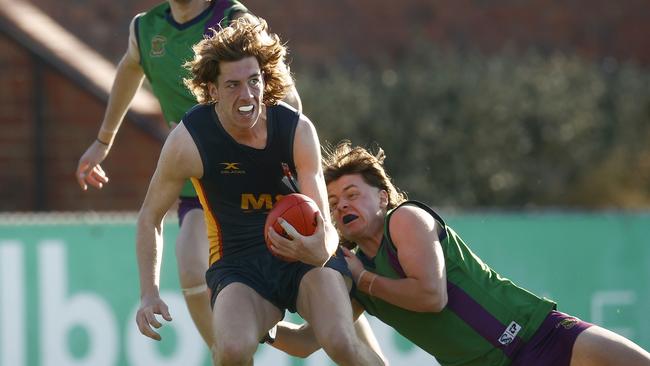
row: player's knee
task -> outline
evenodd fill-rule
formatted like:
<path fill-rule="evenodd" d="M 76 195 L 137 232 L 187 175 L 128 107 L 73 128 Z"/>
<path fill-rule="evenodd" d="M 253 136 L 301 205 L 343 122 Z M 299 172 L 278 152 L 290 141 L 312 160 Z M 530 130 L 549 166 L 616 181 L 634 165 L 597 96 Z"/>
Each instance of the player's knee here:
<path fill-rule="evenodd" d="M 250 342 L 243 342 L 240 340 L 231 339 L 233 340 L 223 340 L 219 341 L 211 348 L 212 354 L 213 364 L 218 365 L 229 366 L 248 365 L 252 359 L 258 343 L 251 345 Z"/>

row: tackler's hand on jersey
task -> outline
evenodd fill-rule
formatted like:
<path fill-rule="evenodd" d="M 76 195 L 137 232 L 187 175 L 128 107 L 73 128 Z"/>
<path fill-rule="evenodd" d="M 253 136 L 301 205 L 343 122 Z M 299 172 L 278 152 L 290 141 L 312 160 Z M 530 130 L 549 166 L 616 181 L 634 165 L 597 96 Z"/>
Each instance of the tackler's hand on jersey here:
<path fill-rule="evenodd" d="M 354 253 L 345 247 L 341 246 L 341 250 L 342 250 L 349 269 L 356 283 L 360 277 L 361 273 L 364 269 L 362 262 L 358 259 Z"/>

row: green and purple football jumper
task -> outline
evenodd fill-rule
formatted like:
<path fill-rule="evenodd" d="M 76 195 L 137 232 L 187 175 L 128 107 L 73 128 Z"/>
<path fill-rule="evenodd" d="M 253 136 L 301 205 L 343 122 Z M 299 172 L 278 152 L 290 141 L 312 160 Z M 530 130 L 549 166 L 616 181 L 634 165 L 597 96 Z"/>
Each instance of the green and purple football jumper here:
<path fill-rule="evenodd" d="M 247 8 L 235 0 L 215 0 L 210 3 L 209 7 L 192 20 L 182 24 L 177 23 L 172 16 L 170 6 L 167 1 L 137 16 L 135 20 L 135 33 L 138 45 L 141 65 L 154 93 L 160 104 L 165 120 L 169 123 L 179 123 L 185 113 L 198 103 L 184 84 L 182 79 L 190 76 L 189 72 L 181 66 L 186 62 L 194 58 L 192 46 L 202 40 L 205 35 L 211 35 L 210 28 L 218 29 L 229 24 L 236 13 L 247 12 Z M 196 197 L 196 193 L 188 180 L 181 193 L 181 197 Z"/>
<path fill-rule="evenodd" d="M 440 240 L 445 258 L 448 300 L 447 306 L 439 313 L 410 311 L 388 303 L 376 297 L 357 291 L 353 295 L 365 308 L 368 313 L 378 318 L 418 346 L 435 357 L 441 365 L 486 366 L 508 366 L 515 354 L 535 333 L 555 306 L 554 302 L 537 296 L 522 288 L 496 273 L 474 254 L 458 235 L 430 207 L 415 201 L 409 201 L 402 204 L 415 205 L 430 213 L 442 228 Z M 384 236 L 375 258 L 368 258 L 360 249 L 357 254 L 367 269 L 381 276 L 395 279 L 404 278 L 404 273 L 397 259 L 397 253 L 388 231 L 388 225 L 393 209 L 386 215 Z"/>

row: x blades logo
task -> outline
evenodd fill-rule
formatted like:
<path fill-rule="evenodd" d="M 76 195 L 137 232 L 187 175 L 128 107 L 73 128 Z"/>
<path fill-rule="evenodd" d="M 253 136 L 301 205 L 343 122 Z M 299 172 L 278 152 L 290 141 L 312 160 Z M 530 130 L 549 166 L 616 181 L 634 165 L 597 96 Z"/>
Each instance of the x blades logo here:
<path fill-rule="evenodd" d="M 221 171 L 221 174 L 245 174 L 246 172 L 239 167 L 240 163 L 236 162 L 224 162 L 220 163 L 223 167 Z"/>

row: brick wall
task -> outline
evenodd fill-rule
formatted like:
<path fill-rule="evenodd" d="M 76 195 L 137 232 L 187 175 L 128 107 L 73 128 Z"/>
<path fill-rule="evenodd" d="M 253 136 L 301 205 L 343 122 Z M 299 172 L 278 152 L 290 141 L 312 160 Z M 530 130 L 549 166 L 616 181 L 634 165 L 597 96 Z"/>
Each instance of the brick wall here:
<path fill-rule="evenodd" d="M 497 51 L 509 44 L 523 50 L 533 46 L 544 50 L 577 51 L 585 56 L 594 58 L 613 57 L 623 60 L 635 60 L 646 65 L 650 63 L 650 3 L 646 0 L 525 0 L 488 1 L 482 0 L 400 0 L 348 0 L 340 1 L 304 0 L 241 0 L 255 13 L 267 19 L 273 30 L 289 40 L 296 64 L 324 64 L 336 59 L 347 63 L 364 62 L 383 53 L 396 57 L 408 51 L 409 41 L 415 37 L 423 37 L 439 44 L 481 49 L 488 52 Z M 78 0 L 65 7 L 55 0 L 31 0 L 38 6 L 109 59 L 117 61 L 126 48 L 128 23 L 134 15 L 160 2 L 155 0 Z"/>
<path fill-rule="evenodd" d="M 317 0 L 243 0 L 252 11 L 268 20 L 273 30 L 288 40 L 296 67 L 340 62 L 352 64 L 387 55 L 389 60 L 409 51 L 410 39 L 423 37 L 437 44 L 480 49 L 487 52 L 497 51 L 509 43 L 523 50 L 532 46 L 547 50 L 576 50 L 588 57 L 599 58 L 610 56 L 650 65 L 650 3 L 646 0 L 627 0 L 616 2 L 605 0 L 540 0 L 491 2 L 480 0 L 403 0 L 399 2 L 384 0 L 352 0 L 333 2 Z M 21 46 L 0 35 L 0 187 L 0 211 L 31 210 L 39 208 L 50 210 L 136 210 L 141 203 L 161 145 L 126 120 L 109 158 L 103 165 L 112 180 L 102 191 L 80 192 L 73 175 L 79 157 L 94 138 L 106 105 L 45 65 L 41 65 Z M 59 0 L 31 0 L 38 6 L 89 45 L 114 62 L 118 61 L 126 47 L 128 25 L 133 15 L 159 2 L 150 0 L 72 0 L 62 6 Z M 40 67 L 43 75 L 40 87 L 44 97 L 44 169 L 41 173 L 45 180 L 44 196 L 39 206 L 36 181 L 37 177 L 35 139 L 35 67 Z"/>
<path fill-rule="evenodd" d="M 34 192 L 34 180 L 27 179 L 33 174 L 34 169 L 31 163 L 33 159 L 33 149 L 30 142 L 33 135 L 33 117 L 31 100 L 32 90 L 32 78 L 30 72 L 32 61 L 29 55 L 2 36 L 0 38 L 0 100 L 0 154 L 0 206 L 4 208 L 15 209 L 19 207 L 28 207 L 32 205 L 32 192 Z"/>
<path fill-rule="evenodd" d="M 33 58 L 23 47 L 0 35 L 0 97 L 0 201 L 0 211 L 55 210 L 137 210 L 143 199 L 160 150 L 160 143 L 127 120 L 123 124 L 112 151 L 103 167 L 112 180 L 101 192 L 90 188 L 86 193 L 80 190 L 73 175 L 79 158 L 95 137 L 105 109 L 105 103 L 90 95 L 84 90 L 49 67 Z M 40 68 L 42 77 L 38 86 L 43 97 L 43 157 L 44 169 L 38 174 L 36 167 L 36 122 L 35 103 L 36 89 L 34 85 L 37 73 L 33 67 Z M 44 181 L 42 202 L 38 202 L 37 185 L 40 173 Z"/>

